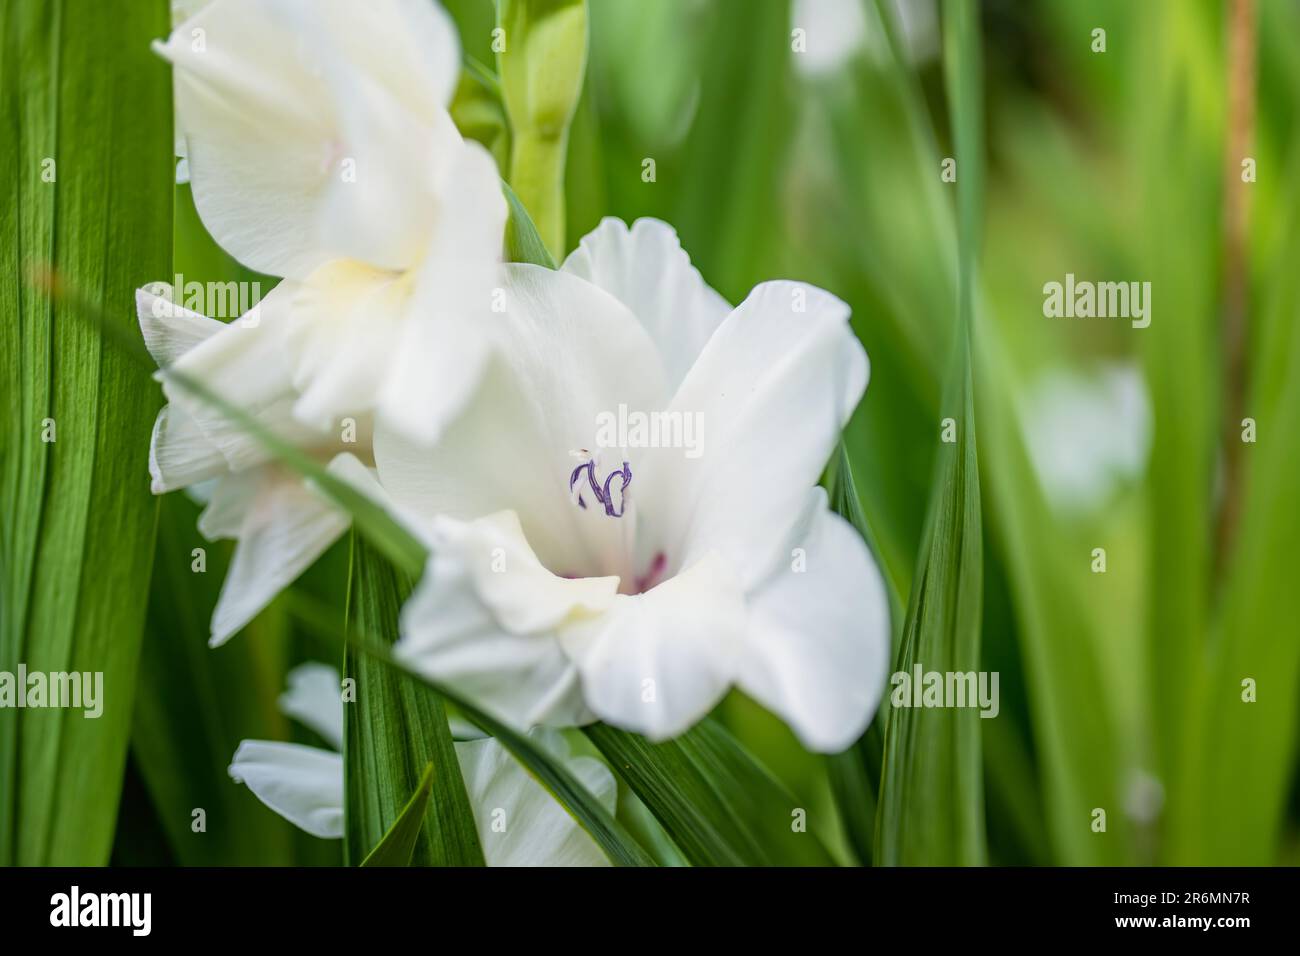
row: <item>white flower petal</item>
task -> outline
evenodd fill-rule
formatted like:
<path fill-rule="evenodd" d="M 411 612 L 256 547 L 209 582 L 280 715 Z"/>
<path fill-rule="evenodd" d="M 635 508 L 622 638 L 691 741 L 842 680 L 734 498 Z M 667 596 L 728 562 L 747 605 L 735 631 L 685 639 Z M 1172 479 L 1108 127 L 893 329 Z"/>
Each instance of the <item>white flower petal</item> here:
<path fill-rule="evenodd" d="M 619 219 L 606 217 L 598 227 L 581 240 L 578 248 L 568 256 L 561 268 L 590 281 L 624 303 L 642 323 L 659 350 L 670 387 L 678 386 L 706 343 L 731 311 L 731 306 L 705 282 L 681 246 L 675 230 L 665 222 L 647 218 L 636 220 L 630 228 Z"/>
<path fill-rule="evenodd" d="M 280 437 L 300 446 L 329 444 L 327 432 L 306 428 L 293 419 L 291 412 L 295 396 L 283 349 L 290 308 L 298 287 L 283 283 L 238 321 L 226 325 L 171 302 L 147 288 L 136 291 L 137 312 L 145 344 L 163 371 L 164 390 L 171 401 L 156 418 L 149 459 L 154 493 L 162 493 L 221 476 L 225 471 L 246 469 L 267 461 L 270 456 L 259 440 L 202 397 L 166 377 L 166 371 L 178 372 L 198 381 L 226 401 L 253 416 Z"/>
<path fill-rule="evenodd" d="M 355 260 L 335 260 L 314 271 L 295 291 L 285 338 L 294 391 L 293 416 L 302 423 L 323 431 L 342 418 L 356 417 L 373 409 L 391 362 L 397 351 L 403 315 L 409 298 L 410 282 L 394 273 L 375 269 Z"/>
<path fill-rule="evenodd" d="M 478 323 L 468 315 L 440 315 L 427 308 L 425 300 L 417 299 L 410 306 L 411 311 L 389 353 L 382 383 L 375 398 L 377 418 L 387 427 L 411 442 L 413 446 L 427 448 L 439 440 L 448 424 L 463 411 L 483 377 L 490 356 L 489 343 Z"/>
<path fill-rule="evenodd" d="M 654 345 L 628 310 L 613 297 L 577 277 L 532 266 L 507 267 L 506 313 L 487 319 L 497 346 L 472 398 L 431 449 L 378 424 L 374 450 L 382 484 L 399 504 L 429 521 L 441 515 L 471 520 L 505 509 L 517 512 L 529 543 L 547 568 L 564 575 L 623 574 L 610 556 L 621 552 L 625 528 L 569 505 L 568 479 L 578 462 L 571 453 L 578 448 L 594 449 L 598 414 L 616 409 L 621 402 L 640 409 L 662 407 L 667 395 Z"/>
<path fill-rule="evenodd" d="M 490 866 L 606 866 L 610 863 L 598 846 L 564 808 L 493 738 L 454 744 L 475 817 L 486 863 Z M 533 732 L 533 739 L 558 758 L 611 814 L 615 811 L 616 785 L 610 770 L 595 758 L 571 756 L 566 742 L 556 733 Z"/>
<path fill-rule="evenodd" d="M 327 259 L 358 253 L 374 266 L 409 267 L 415 243 L 435 214 L 427 171 L 418 161 L 449 123 L 445 113 L 460 67 L 459 44 L 450 20 L 438 5 L 424 0 L 371 0 L 363 5 L 346 0 L 214 0 L 155 48 L 176 66 L 174 86 L 180 122 L 185 131 L 194 200 L 205 224 L 221 246 L 252 269 L 301 279 Z M 395 216 L 382 234 L 367 226 L 366 212 L 376 208 Z"/>
<path fill-rule="evenodd" d="M 224 323 L 189 310 L 154 292 L 147 286 L 136 291 L 137 315 L 146 347 L 160 368 L 165 368 L 226 327 Z"/>
<path fill-rule="evenodd" d="M 209 541 L 238 538 L 246 519 L 254 505 L 258 494 L 267 478 L 262 469 L 252 469 L 242 472 L 223 475 L 212 483 L 206 505 L 197 522 L 197 529 Z"/>
<path fill-rule="evenodd" d="M 566 580 L 545 570 L 532 552 L 515 515 L 507 512 L 469 523 L 440 518 L 433 527 L 431 556 L 424 576 L 402 611 L 401 637 L 394 650 L 397 657 L 437 680 L 444 681 L 499 718 L 523 729 L 539 723 L 573 724 L 588 719 L 578 689 L 577 672 L 558 644 L 554 629 L 564 621 L 597 612 L 609 605 L 618 584 L 614 578 Z"/>
<path fill-rule="evenodd" d="M 694 460 L 679 452 L 654 455 L 643 469 L 639 500 L 646 513 L 654 515 L 671 560 L 678 566 L 691 563 L 708 550 L 718 550 L 739 573 L 746 590 L 765 577 L 779 556 L 779 547 L 802 512 L 806 491 L 816 484 L 842 429 L 866 387 L 868 366 L 865 353 L 848 326 L 849 307 L 829 293 L 802 283 L 781 281 L 758 285 L 710 339 L 669 406 L 673 410 L 701 416 L 703 427 L 702 453 Z"/>
<path fill-rule="evenodd" d="M 158 412 L 151 438 L 149 464 L 152 493 L 161 494 L 220 477 L 227 472 L 227 462 L 220 450 L 194 421 L 180 409 L 167 404 Z"/>
<path fill-rule="evenodd" d="M 429 169 L 464 144 L 449 115 L 441 108 L 431 117 L 420 117 L 366 73 L 340 68 L 332 60 L 326 68 L 339 114 L 339 141 L 334 148 L 334 164 L 323 184 L 317 222 L 320 241 L 333 256 L 356 259 L 385 269 L 406 270 L 415 266 L 433 225 L 438 198 L 432 187 Z"/>
<path fill-rule="evenodd" d="M 863 540 L 849 524 L 828 510 L 824 491 L 818 487 L 810 495 L 805 517 L 793 543 L 803 553 L 791 556 L 749 599 L 750 616 L 744 639 L 740 687 L 786 721 L 808 748 L 820 752 L 838 752 L 850 746 L 863 732 L 874 715 L 889 666 L 890 640 L 888 600 L 880 573 Z"/>
<path fill-rule="evenodd" d="M 338 56 L 321 53 L 319 59 L 345 62 L 357 72 L 375 79 L 384 89 L 398 96 L 413 113 L 430 118 L 450 105 L 461 73 L 462 58 L 457 27 L 448 12 L 435 0 L 369 0 L 363 5 L 351 0 L 291 0 L 300 21 L 323 24 L 322 40 L 332 44 Z"/>
<path fill-rule="evenodd" d="M 331 167 L 333 135 L 330 103 L 321 84 L 307 69 L 298 39 L 280 4 L 215 0 L 154 48 L 175 65 L 174 84 L 178 122 L 186 132 L 187 157 L 194 200 L 206 227 L 221 246 L 250 268 L 276 275 L 302 276 L 326 257 L 312 226 Z"/>
<path fill-rule="evenodd" d="M 184 489 L 186 496 L 197 505 L 204 506 L 210 503 L 214 494 L 222 479 L 218 477 L 199 482 L 189 486 Z"/>
<path fill-rule="evenodd" d="M 426 447 L 437 441 L 447 423 L 462 410 L 482 376 L 489 353 L 489 340 L 484 326 L 499 317 L 490 311 L 506 280 L 499 266 L 507 209 L 494 160 L 480 144 L 468 142 L 451 152 L 452 160 L 444 174 L 443 198 L 427 251 L 416 276 L 401 341 L 391 352 L 386 384 L 379 397 L 379 413 L 385 422 Z"/>
<path fill-rule="evenodd" d="M 653 740 L 663 740 L 686 730 L 715 707 L 737 676 L 745 615 L 741 592 L 733 575 L 718 556 L 711 554 L 653 589 L 638 595 L 619 595 L 603 615 L 569 623 L 560 630 L 564 650 L 576 661 L 581 675 L 583 695 L 594 713 L 608 723 L 643 734 Z"/>
<path fill-rule="evenodd" d="M 308 488 L 300 477 L 270 467 L 260 470 L 256 484 L 246 488 L 245 512 L 238 533 L 238 543 L 213 616 L 210 646 L 219 646 L 245 625 L 322 554 L 349 527 L 349 517 L 317 493 Z M 203 517 L 219 505 L 217 495 Z"/>
<path fill-rule="evenodd" d="M 265 805 L 311 835 L 335 839 L 343 837 L 343 759 L 341 755 L 318 748 L 272 741 L 246 740 L 240 743 L 229 768 L 232 779 L 247 786 Z"/>
<path fill-rule="evenodd" d="M 296 667 L 287 674 L 287 688 L 277 701 L 281 712 L 293 718 L 317 733 L 335 749 L 341 750 L 343 743 L 343 723 L 344 719 L 340 675 L 336 668 L 317 662 L 307 662 Z"/>
<path fill-rule="evenodd" d="M 244 317 L 229 324 L 171 362 L 170 369 L 194 379 L 229 404 L 251 416 L 278 437 L 298 447 L 328 444 L 333 436 L 320 429 L 310 428 L 295 420 L 292 410 L 297 398 L 286 353 L 286 340 L 291 318 L 290 310 L 298 287 L 292 283 L 281 283 Z M 173 406 L 194 421 L 225 457 L 231 469 L 236 471 L 266 462 L 271 457 L 260 440 L 208 401 L 164 377 L 164 392 Z"/>

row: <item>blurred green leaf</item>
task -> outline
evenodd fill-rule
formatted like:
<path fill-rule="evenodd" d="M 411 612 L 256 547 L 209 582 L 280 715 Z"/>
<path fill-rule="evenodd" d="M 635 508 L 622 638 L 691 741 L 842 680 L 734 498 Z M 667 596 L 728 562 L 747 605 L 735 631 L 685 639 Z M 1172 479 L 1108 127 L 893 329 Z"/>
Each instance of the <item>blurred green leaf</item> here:
<path fill-rule="evenodd" d="M 26 285 L 33 272 L 54 273 L 87 292 L 122 331 L 133 325 L 132 293 L 136 283 L 170 272 L 172 163 L 170 83 L 165 65 L 149 54 L 149 41 L 169 30 L 165 0 L 127 4 L 54 4 L 39 0 L 13 0 L 0 13 L 0 121 L 5 131 L 8 197 L 0 204 L 0 226 L 9 260 L 0 277 L 0 390 L 7 420 L 0 432 L 0 617 L 0 670 L 103 673 L 103 715 L 91 720 L 75 709 L 0 709 L 0 863 L 35 865 L 100 865 L 109 857 L 129 736 L 156 516 L 144 475 L 150 424 L 158 403 L 145 371 L 105 344 L 102 331 L 68 319 L 70 306 Z M 41 440 L 50 418 L 56 441 Z"/>
<path fill-rule="evenodd" d="M 690 27 L 703 35 L 691 42 L 701 51 L 699 97 L 680 157 L 658 164 L 656 183 L 643 183 L 634 168 L 622 172 L 627 189 L 663 191 L 666 180 L 679 179 L 659 207 L 659 215 L 675 225 L 691 257 L 711 285 L 732 301 L 741 301 L 752 286 L 779 273 L 782 173 L 792 138 L 794 115 L 791 101 L 789 4 L 783 0 L 717 0 L 701 9 L 701 22 Z"/>
<path fill-rule="evenodd" d="M 1133 128 L 1142 132 L 1133 139 L 1144 195 L 1141 268 L 1153 291 L 1152 325 L 1140 331 L 1154 424 L 1148 479 L 1151 495 L 1149 571 L 1151 708 L 1157 763 L 1169 785 L 1166 826 L 1181 863 L 1204 862 L 1195 846 L 1208 831 L 1197 821 L 1202 795 L 1183 788 L 1193 785 L 1203 743 L 1201 689 L 1204 685 L 1214 573 L 1213 537 L 1221 382 L 1218 333 L 1224 98 L 1222 80 L 1206 81 L 1223 73 L 1221 9 L 1161 1 L 1145 5 L 1138 26 L 1148 52 L 1143 61 L 1143 97 L 1134 100 Z"/>
<path fill-rule="evenodd" d="M 450 109 L 453 120 L 462 135 L 481 144 L 491 152 L 500 171 L 509 169 L 510 132 L 501 97 L 500 85 L 495 76 L 481 64 L 467 57 Z"/>
<path fill-rule="evenodd" d="M 975 7 L 966 0 L 947 0 L 944 7 L 945 64 L 957 146 L 959 247 L 958 344 L 943 403 L 954 426 L 955 442 L 943 442 L 939 451 L 923 543 L 905 623 L 897 670 L 916 677 L 915 671 L 975 673 L 980 670 L 979 632 L 982 594 L 982 549 L 979 487 L 969 340 L 972 329 L 983 187 L 982 100 L 980 76 L 980 41 Z M 982 865 L 986 860 L 979 712 L 971 707 L 933 709 L 896 706 L 888 712 L 876 841 L 879 862 L 888 865 Z"/>
<path fill-rule="evenodd" d="M 885 727 L 884 759 L 876 837 L 877 861 L 885 865 L 979 865 L 985 858 L 979 710 L 969 707 L 922 708 L 909 706 L 890 708 Z M 979 637 L 982 557 L 980 507 L 969 357 L 964 347 L 958 353 L 947 406 L 953 410 L 956 442 L 940 449 L 923 547 L 904 625 L 902 644 L 894 669 L 916 679 L 915 671 L 969 673 L 980 671 Z"/>
<path fill-rule="evenodd" d="M 1231 551 L 1226 557 L 1220 613 L 1212 625 L 1205 678 L 1193 703 L 1199 733 L 1182 786 L 1194 787 L 1195 813 L 1187 822 L 1193 834 L 1172 832 L 1169 860 L 1221 865 L 1278 865 L 1288 793 L 1294 798 L 1300 682 L 1300 647 L 1296 623 L 1300 618 L 1300 595 L 1293 563 L 1287 558 L 1300 536 L 1300 509 L 1294 505 L 1300 484 L 1300 274 L 1295 268 L 1282 268 L 1261 276 L 1249 316 L 1253 325 L 1243 414 L 1255 420 L 1256 442 L 1239 444 L 1244 479 L 1238 489 L 1239 523 Z M 1293 149 L 1280 182 L 1279 206 L 1285 210 L 1277 262 L 1300 261 L 1300 151 Z M 1241 441 L 1242 427 L 1238 420 L 1226 422 L 1233 434 L 1224 440 Z M 1254 681 L 1254 701 L 1248 702 L 1246 680 Z M 1233 188 L 1253 191 L 1255 184 L 1236 183 Z"/>
<path fill-rule="evenodd" d="M 432 793 L 434 767 L 431 762 L 426 767 L 416 788 L 410 799 L 381 841 L 358 865 L 364 867 L 402 867 L 411 865 L 418 838 Z"/>
<path fill-rule="evenodd" d="M 184 866 L 293 865 L 294 827 L 279 816 L 264 810 L 248 788 L 234 784 L 227 769 L 241 739 L 285 739 L 290 727 L 276 707 L 285 669 L 284 629 L 274 613 L 261 614 L 240 638 L 217 649 L 208 648 L 208 621 L 228 565 L 228 547 L 203 540 L 194 529 L 198 509 L 182 495 L 170 495 L 161 500 L 158 545 L 147 627 L 142 653 L 131 743 L 134 759 L 177 858 Z M 192 571 L 196 546 L 205 549 L 205 572 Z M 194 809 L 204 810 L 205 828 L 197 833 L 192 827 Z"/>

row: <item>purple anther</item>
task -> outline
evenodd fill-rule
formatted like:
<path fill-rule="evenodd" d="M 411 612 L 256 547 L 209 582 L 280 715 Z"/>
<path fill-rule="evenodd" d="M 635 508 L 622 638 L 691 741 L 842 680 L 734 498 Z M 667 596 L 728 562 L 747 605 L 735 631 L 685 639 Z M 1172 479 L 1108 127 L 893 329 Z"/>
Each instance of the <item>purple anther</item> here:
<path fill-rule="evenodd" d="M 632 475 L 629 463 L 624 460 L 622 468 L 611 472 L 606 478 L 603 485 L 599 484 L 596 477 L 594 460 L 590 460 L 574 468 L 569 479 L 569 490 L 572 492 L 584 470 L 593 495 L 596 501 L 602 505 L 607 515 L 613 517 L 622 517 L 625 507 L 623 496 L 632 479 Z M 615 510 L 610 493 L 610 484 L 615 476 L 621 476 L 620 497 L 619 508 Z M 580 507 L 585 509 L 587 505 L 580 492 L 577 500 Z"/>
<path fill-rule="evenodd" d="M 622 469 L 613 471 L 606 477 L 601 498 L 607 514 L 612 517 L 621 517 L 625 509 L 625 501 L 624 494 L 632 479 L 632 475 L 629 463 L 624 460 Z M 610 491 L 610 484 L 615 476 L 621 476 L 622 480 L 619 495 L 619 507 L 615 512 Z"/>
<path fill-rule="evenodd" d="M 590 460 L 576 467 L 571 474 L 569 482 L 569 488 L 571 493 L 581 473 L 586 470 L 589 483 L 597 501 L 603 505 L 605 501 L 600 487 L 596 481 L 594 473 L 594 460 Z M 578 503 L 580 507 L 585 509 L 587 505 L 579 492 Z"/>

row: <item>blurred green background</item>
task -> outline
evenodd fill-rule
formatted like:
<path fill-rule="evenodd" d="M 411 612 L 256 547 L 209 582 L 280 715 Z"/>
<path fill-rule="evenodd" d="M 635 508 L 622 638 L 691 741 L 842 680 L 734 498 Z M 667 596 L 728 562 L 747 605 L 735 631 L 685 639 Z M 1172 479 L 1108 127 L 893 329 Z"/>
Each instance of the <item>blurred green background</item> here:
<path fill-rule="evenodd" d="M 976 3 L 983 65 L 980 249 L 970 353 L 982 531 L 981 668 L 1001 673 L 1001 715 L 978 726 L 976 789 L 928 794 L 932 822 L 977 807 L 991 864 L 1294 864 L 1300 861 L 1296 752 L 1300 671 L 1300 596 L 1293 548 L 1300 537 L 1300 268 L 1300 6 L 1291 0 L 1035 0 Z M 957 188 L 971 183 L 943 181 L 942 160 L 956 155 L 941 8 L 928 0 L 590 0 L 588 68 L 569 141 L 566 181 L 566 250 L 606 215 L 671 222 L 706 280 L 734 303 L 766 278 L 802 278 L 844 297 L 872 362 L 871 385 L 844 438 L 861 512 L 896 602 L 895 639 L 899 642 L 925 537 L 943 418 L 960 415 L 943 391 L 958 330 Z M 300 834 L 228 779 L 225 769 L 240 738 L 304 735 L 274 709 L 288 667 L 329 654 L 288 593 L 239 638 L 209 652 L 205 628 L 221 580 L 220 547 L 210 546 L 207 575 L 188 572 L 197 506 L 178 494 L 162 499 L 125 772 L 117 783 L 122 751 L 99 741 L 107 769 L 74 801 L 77 812 L 102 823 L 98 842 L 49 841 L 26 849 L 14 836 L 20 811 L 43 793 L 24 735 L 58 733 L 0 711 L 2 862 L 266 864 L 339 862 L 338 847 Z M 718 716 L 793 791 L 840 862 L 878 862 L 876 812 L 883 720 L 846 756 L 809 755 L 778 721 L 736 693 Z M 122 273 L 122 290 L 177 272 L 201 281 L 241 275 L 205 235 L 183 185 L 153 250 L 157 274 Z M 1151 282 L 1151 323 L 1044 317 L 1043 286 L 1070 273 L 1081 280 Z M 16 609 L 23 500 L 35 450 L 6 435 L 6 632 L 0 666 L 22 658 L 33 612 Z M 32 110 L 45 85 L 28 75 L 16 39 L 59 44 L 47 14 L 3 14 L 6 117 Z M 103 28 L 125 44 L 156 109 L 167 72 L 143 47 L 167 31 L 166 10 Z M 510 149 L 501 109 L 466 78 L 454 114 L 503 161 Z M 447 0 L 469 57 L 492 64 L 493 0 Z M 344 541 L 293 589 L 342 615 L 348 561 Z M 22 215 L 4 221 L 7 259 L 18 264 L 49 236 L 24 236 Z M 143 161 L 164 177 L 172 143 L 160 125 Z M 128 480 L 147 498 L 147 423 Z M 6 305 L 25 317 L 49 306 L 5 285 Z M 620 808 L 635 833 L 655 829 L 630 798 Z M 190 831 L 192 807 L 208 808 L 208 833 Z M 75 98 L 76 82 L 52 75 L 45 80 Z M 955 750 L 921 755 L 933 765 L 959 759 Z M 16 136 L 23 163 L 43 153 Z M 1242 442 L 1242 418 L 1255 420 L 1256 441 Z M 12 433 L 30 426 L 19 398 Z M 965 862 L 950 848 L 924 862 Z M 1254 159 L 1254 181 L 1242 182 L 1244 158 Z"/>

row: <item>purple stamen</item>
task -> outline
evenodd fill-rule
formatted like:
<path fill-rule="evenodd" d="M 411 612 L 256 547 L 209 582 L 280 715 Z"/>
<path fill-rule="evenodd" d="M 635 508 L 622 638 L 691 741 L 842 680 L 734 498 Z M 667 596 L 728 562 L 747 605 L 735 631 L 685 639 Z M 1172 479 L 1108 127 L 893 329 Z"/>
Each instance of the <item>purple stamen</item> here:
<path fill-rule="evenodd" d="M 596 499 L 603 504 L 604 500 L 601 489 L 594 478 L 594 460 L 590 460 L 585 463 L 576 467 L 571 474 L 569 482 L 569 489 L 571 493 L 580 474 L 585 470 L 587 471 L 588 479 Z M 578 503 L 581 508 L 585 509 L 587 505 L 579 492 Z"/>
<path fill-rule="evenodd" d="M 604 508 L 606 515 L 613 517 L 621 517 L 625 509 L 624 494 L 632 479 L 632 475 L 629 463 L 624 460 L 622 468 L 612 472 L 606 477 L 603 486 L 597 482 L 594 460 L 590 460 L 574 468 L 569 479 L 569 489 L 571 493 L 584 470 L 593 495 Z M 619 494 L 620 499 L 619 506 L 616 511 L 611 499 L 610 485 L 616 474 L 622 478 Z M 585 509 L 587 505 L 580 492 L 577 499 L 579 507 Z"/>
<path fill-rule="evenodd" d="M 607 515 L 614 517 L 622 517 L 625 507 L 625 499 L 624 494 L 632 478 L 629 462 L 624 461 L 622 469 L 611 472 L 605 480 L 603 487 L 603 501 Z M 609 485 L 615 476 L 621 476 L 622 480 L 619 492 L 619 509 L 615 512 Z"/>

